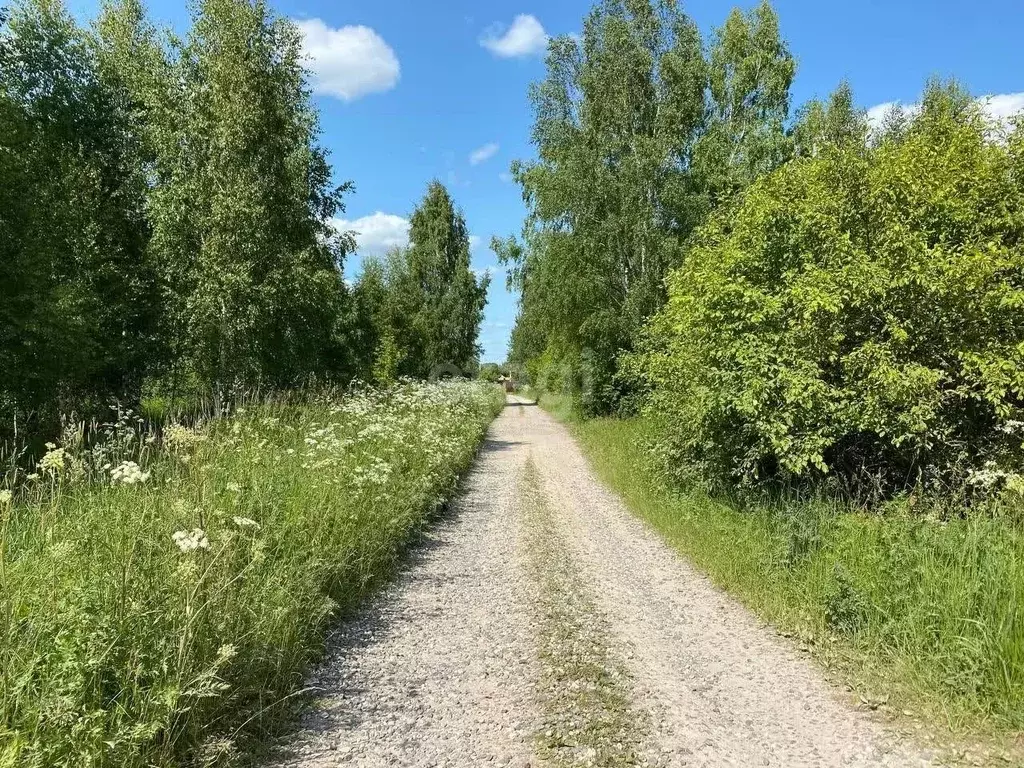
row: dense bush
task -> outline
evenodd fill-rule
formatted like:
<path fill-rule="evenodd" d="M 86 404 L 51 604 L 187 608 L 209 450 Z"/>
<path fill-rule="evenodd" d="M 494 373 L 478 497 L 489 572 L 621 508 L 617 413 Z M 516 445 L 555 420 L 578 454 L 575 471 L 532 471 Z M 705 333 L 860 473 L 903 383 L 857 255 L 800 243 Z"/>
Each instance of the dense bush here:
<path fill-rule="evenodd" d="M 632 361 L 652 393 L 647 408 L 662 423 L 665 452 L 673 468 L 705 478 L 754 481 L 768 477 L 874 476 L 899 486 L 967 471 L 1020 450 L 1017 428 L 1024 392 L 1024 192 L 1021 129 L 1008 136 L 987 124 L 979 106 L 955 87 L 932 84 L 917 115 L 888 122 L 881 134 L 868 138 L 868 129 L 839 132 L 755 184 L 732 209 L 702 227 L 684 265 L 668 277 L 669 302 L 648 328 L 646 351 Z"/>

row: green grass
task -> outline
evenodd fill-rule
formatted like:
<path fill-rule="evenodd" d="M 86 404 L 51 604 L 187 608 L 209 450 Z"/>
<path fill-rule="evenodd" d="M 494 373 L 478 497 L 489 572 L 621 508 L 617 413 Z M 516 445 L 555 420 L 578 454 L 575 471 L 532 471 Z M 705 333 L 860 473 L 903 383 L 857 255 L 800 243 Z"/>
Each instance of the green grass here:
<path fill-rule="evenodd" d="M 867 700 L 898 717 L 919 719 L 949 734 L 990 739 L 1001 749 L 1024 728 L 1024 617 L 1019 600 L 1024 594 L 1024 534 L 1013 522 L 977 514 L 945 522 L 927 519 L 904 506 L 879 514 L 863 514 L 826 501 L 778 501 L 744 507 L 694 491 L 671 490 L 650 469 L 643 449 L 646 426 L 642 419 L 571 420 L 572 426 L 599 477 L 623 496 L 627 505 L 700 570 L 785 634 L 791 634 Z M 573 411 L 564 399 L 545 397 L 541 403 L 564 417 Z"/>
<path fill-rule="evenodd" d="M 255 407 L 198 429 L 166 428 L 160 449 L 133 430 L 131 414 L 106 427 L 106 439 L 94 451 L 77 450 L 70 434 L 66 453 L 53 449 L 36 479 L 6 478 L 7 486 L 19 488 L 12 502 L 0 500 L 0 767 L 107 766 L 114 768 L 236 764 L 291 717 L 308 667 L 321 654 L 327 624 L 354 606 L 396 567 L 406 542 L 454 491 L 460 474 L 469 466 L 486 426 L 501 407 L 501 396 L 493 386 L 452 384 L 401 386 L 382 392 Z M 115 481 L 111 474 L 128 458 L 141 464 L 135 484 Z"/>
<path fill-rule="evenodd" d="M 589 589 L 580 576 L 541 489 L 537 469 L 531 457 L 527 462 L 520 489 L 525 516 L 525 535 L 530 573 L 538 592 L 532 601 L 538 620 L 534 625 L 542 674 L 536 689 L 543 717 L 537 725 L 536 743 L 540 757 L 556 766 L 584 765 L 607 768 L 640 764 L 640 754 L 650 726 L 649 715 L 633 706 L 632 681 L 619 654 L 613 650 L 606 619 L 600 612 Z"/>

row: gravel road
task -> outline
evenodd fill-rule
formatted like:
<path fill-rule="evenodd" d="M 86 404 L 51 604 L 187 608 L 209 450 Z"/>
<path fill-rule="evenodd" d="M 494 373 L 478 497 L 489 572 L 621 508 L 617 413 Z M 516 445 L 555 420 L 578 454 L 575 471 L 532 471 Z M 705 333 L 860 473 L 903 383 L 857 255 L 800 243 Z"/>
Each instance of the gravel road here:
<path fill-rule="evenodd" d="M 275 766 L 537 766 L 548 764 L 711 766 L 931 766 L 928 755 L 895 735 L 826 682 L 814 664 L 697 573 L 624 509 L 620 501 L 597 482 L 567 430 L 539 408 L 514 397 L 491 427 L 478 460 L 451 512 L 433 529 L 398 581 L 332 638 L 327 659 L 309 683 L 324 692 Z M 550 514 L 545 536 L 559 539 L 556 551 L 545 546 L 544 557 L 564 574 L 567 563 L 586 592 L 588 609 L 597 614 L 612 656 L 626 668 L 616 682 L 647 726 L 645 747 L 624 763 L 622 754 L 584 749 L 538 752 L 550 714 L 544 704 L 565 699 L 544 693 L 553 686 L 539 657 L 551 659 L 551 638 L 539 609 L 537 564 L 522 479 L 528 463 Z M 559 678 L 555 684 L 572 688 L 576 682 Z"/>

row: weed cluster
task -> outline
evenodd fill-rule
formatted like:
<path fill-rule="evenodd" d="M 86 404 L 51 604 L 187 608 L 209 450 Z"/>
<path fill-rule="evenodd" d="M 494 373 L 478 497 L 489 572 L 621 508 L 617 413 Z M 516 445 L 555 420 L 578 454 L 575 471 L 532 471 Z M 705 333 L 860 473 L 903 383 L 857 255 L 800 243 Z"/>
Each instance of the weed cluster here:
<path fill-rule="evenodd" d="M 228 765 L 289 716 L 289 701 L 301 687 L 305 670 L 320 653 L 327 622 L 352 606 L 393 568 L 406 540 L 452 492 L 501 402 L 498 389 L 482 383 L 452 382 L 433 384 L 406 383 L 384 390 L 240 408 L 231 416 L 196 426 L 170 425 L 159 436 L 134 427 L 130 413 L 106 426 L 109 439 L 87 449 L 74 439 L 50 448 L 31 474 L 11 472 L 0 496 L 0 766 L 79 766 Z"/>

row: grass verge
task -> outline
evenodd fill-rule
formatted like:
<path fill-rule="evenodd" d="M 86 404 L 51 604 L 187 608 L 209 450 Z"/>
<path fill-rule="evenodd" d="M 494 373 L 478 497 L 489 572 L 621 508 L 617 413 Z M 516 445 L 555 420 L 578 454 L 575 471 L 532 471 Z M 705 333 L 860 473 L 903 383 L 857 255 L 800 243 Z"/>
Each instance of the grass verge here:
<path fill-rule="evenodd" d="M 117 768 L 232 765 L 290 717 L 289 699 L 300 691 L 308 665 L 320 655 L 327 623 L 357 603 L 393 570 L 408 539 L 452 493 L 503 399 L 496 388 L 470 383 L 404 384 L 388 390 L 252 407 L 198 429 L 167 427 L 160 440 L 139 432 L 129 414 L 104 427 L 108 438 L 88 450 L 76 448 L 74 434 L 44 457 L 35 476 L 19 482 L 16 495 L 0 495 L 0 767 L 109 766 Z"/>
<path fill-rule="evenodd" d="M 649 724 L 644 713 L 636 711 L 631 702 L 631 682 L 624 666 L 611 649 L 604 620 L 593 599 L 581 581 L 540 488 L 536 467 L 531 458 L 526 465 L 520 496 L 524 511 L 525 537 L 531 575 L 537 590 L 535 604 L 539 614 L 538 639 L 542 678 L 538 687 L 544 716 L 537 739 L 539 756 L 560 766 L 585 765 L 611 768 L 640 764 L 641 747 Z"/>
<path fill-rule="evenodd" d="M 857 692 L 865 706 L 884 710 L 905 724 L 946 742 L 945 747 L 969 759 L 1021 759 L 1021 731 L 1024 726 L 1024 616 L 1018 599 L 1024 594 L 1024 533 L 1010 522 L 980 515 L 947 521 L 932 520 L 897 509 L 882 515 L 855 512 L 827 501 L 780 501 L 744 508 L 701 492 L 670 489 L 652 472 L 644 449 L 646 425 L 642 419 L 576 420 L 566 399 L 545 396 L 541 405 L 569 422 L 599 477 L 622 496 L 628 507 L 718 585 L 731 593 L 784 634 L 795 636 L 803 647 Z"/>

